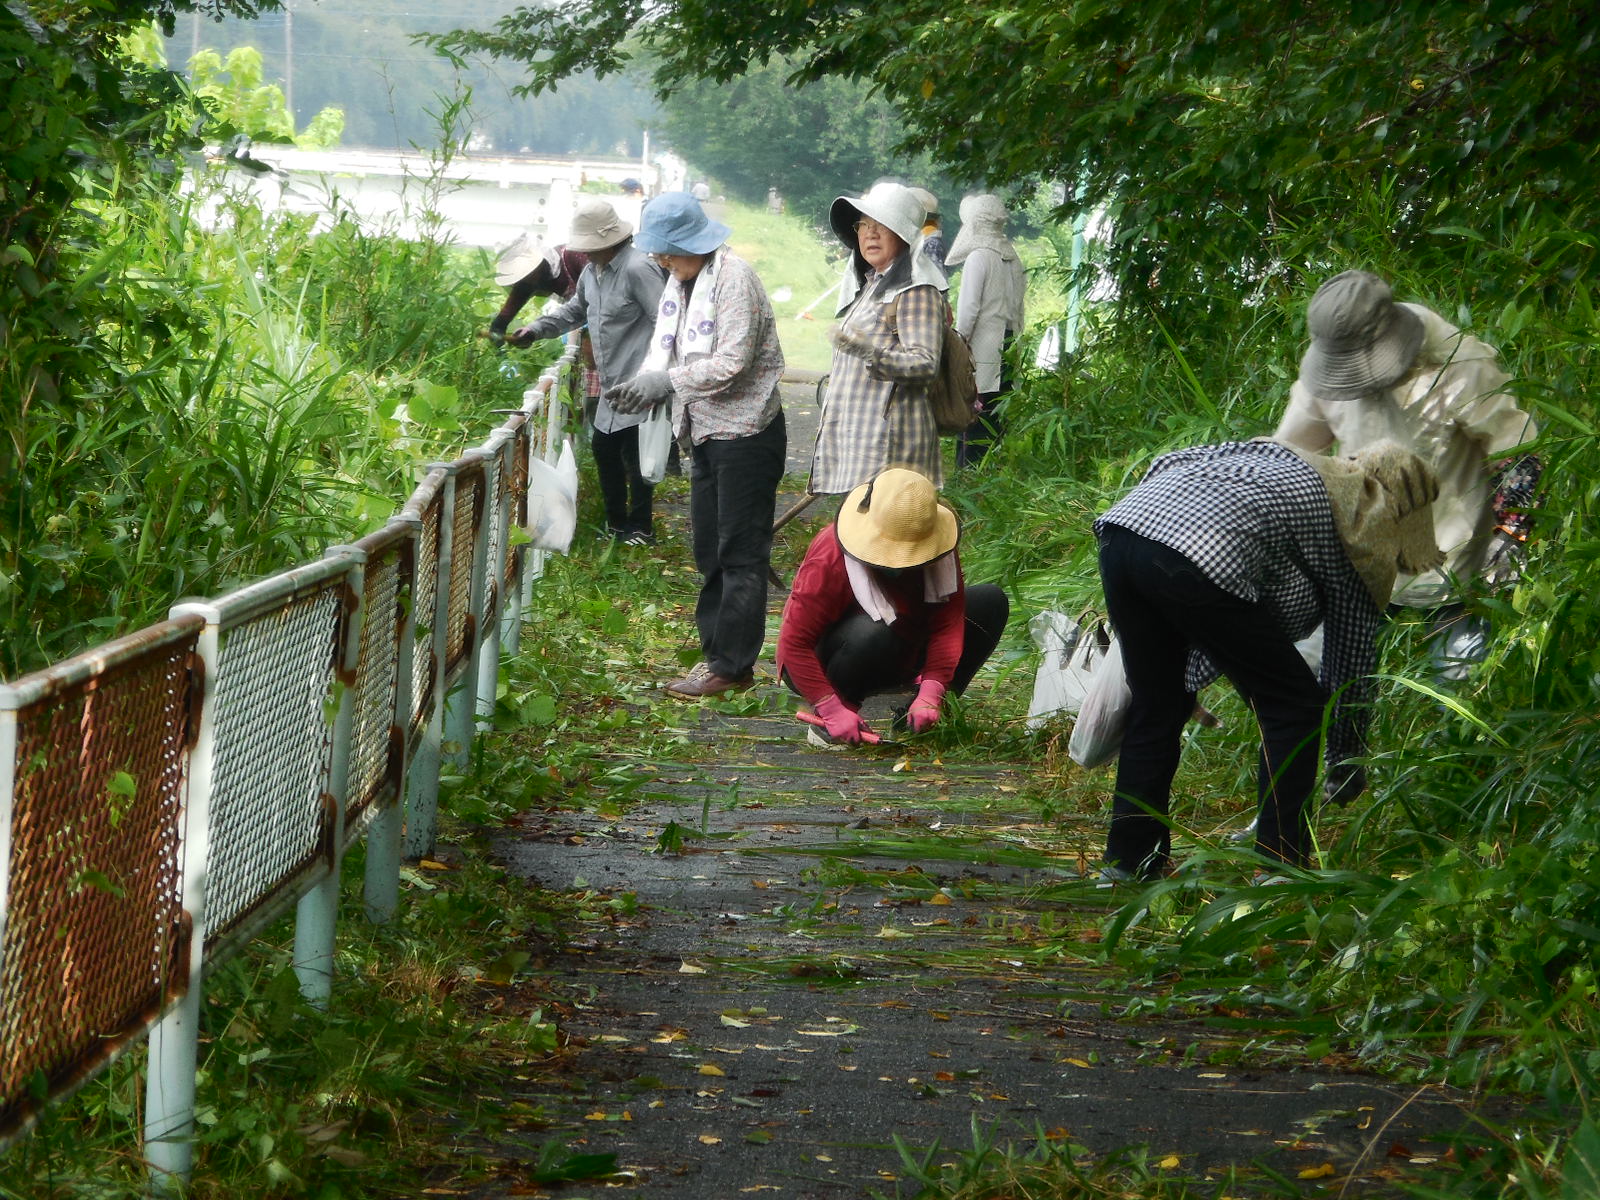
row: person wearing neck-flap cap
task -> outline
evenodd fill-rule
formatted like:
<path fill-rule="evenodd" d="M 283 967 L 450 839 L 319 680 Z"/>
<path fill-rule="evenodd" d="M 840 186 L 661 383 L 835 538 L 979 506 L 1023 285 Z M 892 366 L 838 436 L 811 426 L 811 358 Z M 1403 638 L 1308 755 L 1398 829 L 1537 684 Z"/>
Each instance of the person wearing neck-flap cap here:
<path fill-rule="evenodd" d="M 808 489 L 811 494 L 843 494 L 892 464 L 921 471 L 937 486 L 943 482 L 939 434 L 927 396 L 938 371 L 948 310 L 944 294 L 949 285 L 942 269 L 922 252 L 924 204 L 907 186 L 882 181 L 862 196 L 836 198 L 828 214 L 831 228 L 849 252 L 837 313 L 839 321 L 829 330 L 834 352 L 817 434 Z"/>
<path fill-rule="evenodd" d="M 1505 388 L 1510 379 L 1495 349 L 1420 304 L 1396 301 L 1389 283 L 1371 272 L 1350 269 L 1320 285 L 1306 310 L 1310 341 L 1274 438 L 1311 452 L 1356 453 L 1380 440 L 1394 440 L 1419 455 L 1437 475 L 1442 495 L 1435 506 L 1435 527 L 1443 562 L 1433 570 L 1399 580 L 1393 603 L 1429 612 L 1435 671 L 1442 680 L 1460 680 L 1487 651 L 1487 620 L 1468 611 L 1463 603 L 1481 583 L 1493 586 L 1514 581 L 1531 522 L 1541 465 L 1538 457 L 1515 450 L 1537 436 L 1537 426 Z"/>
<path fill-rule="evenodd" d="M 965 196 L 960 205 L 962 225 L 944 263 L 949 271 L 962 271 L 955 314 L 955 328 L 970 341 L 976 372 L 979 415 L 957 443 L 957 466 L 975 466 L 1001 437 L 1001 422 L 996 405 L 1012 385 L 1007 357 L 1014 338 L 1022 333 L 1027 276 L 1016 248 L 1005 231 L 1008 215 L 1001 198 L 990 193 Z"/>
<path fill-rule="evenodd" d="M 965 585 L 957 553 L 959 522 L 926 475 L 906 468 L 889 468 L 845 496 L 836 519 L 814 537 L 795 576 L 781 619 L 777 661 L 781 678 L 805 700 L 808 741 L 817 746 L 878 741 L 859 713 L 868 696 L 898 691 L 915 692 L 900 719 L 916 734 L 939 722 L 946 694 L 961 694 L 997 645 L 1010 611 L 1004 591 L 992 584 Z"/>

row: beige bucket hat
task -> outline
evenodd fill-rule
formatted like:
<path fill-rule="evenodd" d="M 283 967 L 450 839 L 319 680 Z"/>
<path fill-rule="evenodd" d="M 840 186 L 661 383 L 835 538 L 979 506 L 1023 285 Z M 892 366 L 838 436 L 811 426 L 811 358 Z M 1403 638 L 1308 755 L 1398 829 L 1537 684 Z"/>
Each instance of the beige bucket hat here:
<path fill-rule="evenodd" d="M 586 196 L 579 200 L 574 211 L 567 245 L 569 249 L 587 252 L 606 250 L 627 240 L 633 233 L 633 227 L 620 217 L 609 202 L 600 197 Z"/>

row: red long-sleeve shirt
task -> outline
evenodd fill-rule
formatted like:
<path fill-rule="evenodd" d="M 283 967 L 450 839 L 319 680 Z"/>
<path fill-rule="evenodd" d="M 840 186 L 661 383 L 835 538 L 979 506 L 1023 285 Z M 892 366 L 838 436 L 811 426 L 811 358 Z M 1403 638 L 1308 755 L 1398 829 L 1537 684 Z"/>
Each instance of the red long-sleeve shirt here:
<path fill-rule="evenodd" d="M 856 600 L 846 571 L 845 556 L 832 523 L 815 535 L 794 578 L 781 618 L 776 660 L 780 675 L 785 671 L 800 695 L 813 704 L 834 692 L 816 653 L 816 645 L 829 628 L 849 615 L 863 611 Z M 926 644 L 926 653 L 921 676 L 950 685 L 963 647 L 965 616 L 964 581 L 957 563 L 957 590 L 944 602 L 925 601 L 923 571 L 910 571 L 896 579 L 877 578 L 898 614 L 889 629 L 910 648 Z"/>

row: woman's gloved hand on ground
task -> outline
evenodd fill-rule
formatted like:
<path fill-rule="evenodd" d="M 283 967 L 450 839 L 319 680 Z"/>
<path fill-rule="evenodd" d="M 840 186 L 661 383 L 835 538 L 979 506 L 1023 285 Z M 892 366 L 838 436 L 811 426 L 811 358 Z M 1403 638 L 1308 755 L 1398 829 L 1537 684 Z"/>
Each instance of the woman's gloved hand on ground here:
<path fill-rule="evenodd" d="M 871 731 L 862 719 L 858 710 L 850 707 L 835 695 L 828 695 L 814 705 L 817 714 L 822 720 L 824 729 L 833 741 L 849 744 L 859 744 L 870 737 Z"/>
<path fill-rule="evenodd" d="M 935 725 L 942 715 L 942 702 L 946 692 L 946 685 L 936 680 L 919 678 L 918 690 L 907 711 L 907 721 L 912 733 L 921 733 Z"/>

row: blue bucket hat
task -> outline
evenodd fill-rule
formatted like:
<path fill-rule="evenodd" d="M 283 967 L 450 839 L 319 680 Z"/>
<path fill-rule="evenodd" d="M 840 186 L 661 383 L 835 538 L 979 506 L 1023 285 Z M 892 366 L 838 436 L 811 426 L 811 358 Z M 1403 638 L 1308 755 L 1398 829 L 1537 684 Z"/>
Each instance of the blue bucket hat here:
<path fill-rule="evenodd" d="M 705 255 L 715 250 L 727 240 L 731 232 L 729 227 L 708 218 L 697 200 L 688 192 L 665 192 L 648 202 L 641 213 L 639 229 L 634 238 L 635 247 L 647 254 L 682 254 Z"/>

